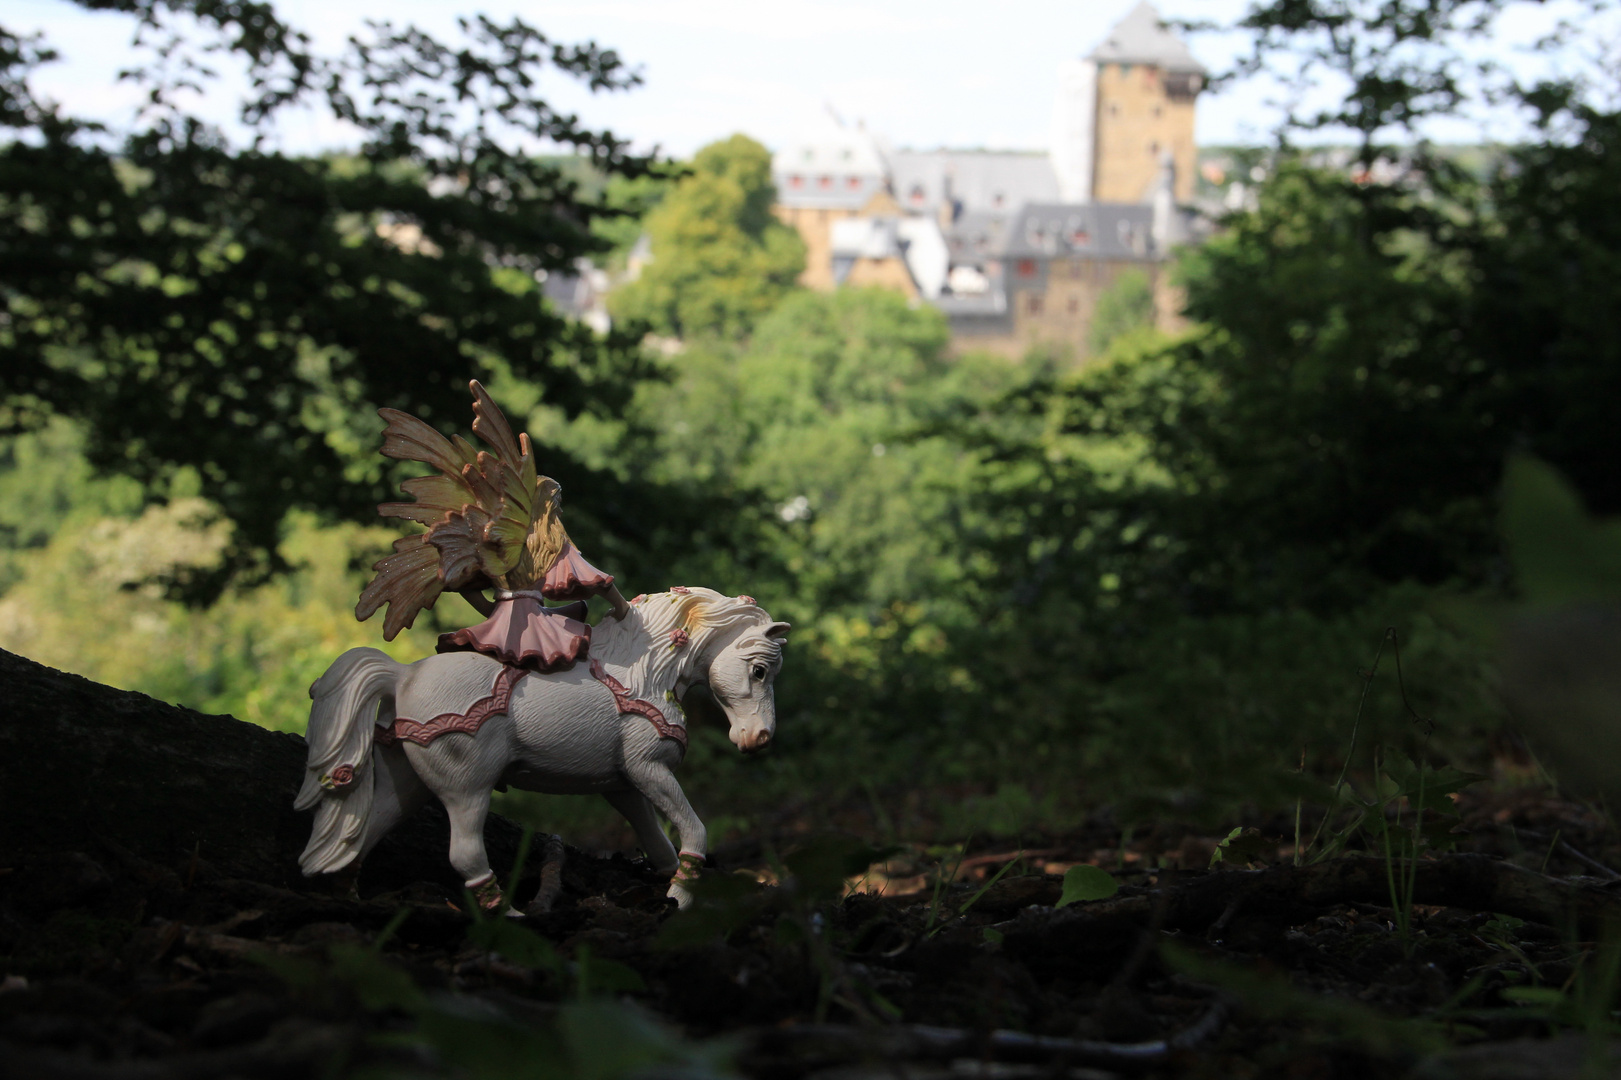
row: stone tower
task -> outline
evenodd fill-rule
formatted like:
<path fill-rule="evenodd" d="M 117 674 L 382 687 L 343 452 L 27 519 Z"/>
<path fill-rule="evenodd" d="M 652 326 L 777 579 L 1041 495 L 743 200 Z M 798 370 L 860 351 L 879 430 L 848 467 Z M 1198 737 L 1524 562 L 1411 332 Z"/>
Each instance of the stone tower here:
<path fill-rule="evenodd" d="M 1065 202 L 1141 203 L 1150 197 L 1168 152 L 1174 167 L 1177 200 L 1186 201 L 1192 196 L 1196 167 L 1194 133 L 1195 101 L 1204 84 L 1205 72 L 1183 44 L 1164 24 L 1152 4 L 1142 0 L 1088 57 L 1068 61 L 1061 67 L 1053 125 L 1053 161 Z"/>

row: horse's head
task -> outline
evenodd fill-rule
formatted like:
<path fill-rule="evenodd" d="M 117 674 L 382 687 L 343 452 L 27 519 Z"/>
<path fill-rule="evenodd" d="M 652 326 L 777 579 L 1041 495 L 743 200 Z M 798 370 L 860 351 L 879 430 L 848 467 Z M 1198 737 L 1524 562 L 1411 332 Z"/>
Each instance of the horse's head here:
<path fill-rule="evenodd" d="M 750 752 L 764 748 L 772 739 L 776 725 L 773 682 L 782 662 L 783 644 L 790 627 L 787 622 L 768 622 L 747 627 L 716 654 L 709 667 L 707 681 L 710 690 L 725 712 L 729 723 L 729 738 L 741 751 Z"/>

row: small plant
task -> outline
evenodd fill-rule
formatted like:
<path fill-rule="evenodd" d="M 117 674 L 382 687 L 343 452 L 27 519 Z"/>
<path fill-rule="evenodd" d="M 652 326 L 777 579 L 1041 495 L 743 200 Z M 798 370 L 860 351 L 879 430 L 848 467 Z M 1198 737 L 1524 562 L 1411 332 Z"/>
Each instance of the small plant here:
<path fill-rule="evenodd" d="M 1061 896 L 1055 907 L 1060 908 L 1079 902 L 1087 902 L 1106 899 L 1116 894 L 1120 886 L 1114 877 L 1098 867 L 1087 864 L 1081 864 L 1070 868 L 1065 874 Z"/>

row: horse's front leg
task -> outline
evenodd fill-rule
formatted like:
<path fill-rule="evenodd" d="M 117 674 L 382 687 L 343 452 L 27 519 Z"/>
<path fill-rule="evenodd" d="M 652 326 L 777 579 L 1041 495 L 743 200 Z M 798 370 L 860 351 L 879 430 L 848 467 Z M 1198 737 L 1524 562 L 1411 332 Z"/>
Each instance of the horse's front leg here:
<path fill-rule="evenodd" d="M 655 870 L 664 873 L 672 873 L 678 869 L 678 859 L 676 850 L 662 830 L 648 798 L 638 790 L 629 789 L 604 794 L 605 799 L 624 816 L 634 829 L 639 843 Z"/>
<path fill-rule="evenodd" d="M 685 884 L 696 879 L 704 862 L 707 845 L 706 828 L 691 807 L 669 765 L 656 759 L 628 762 L 625 773 L 631 784 L 649 800 L 677 829 L 680 839 L 679 864 L 666 895 L 676 899 L 680 907 L 685 908 L 692 902 L 692 895 Z"/>

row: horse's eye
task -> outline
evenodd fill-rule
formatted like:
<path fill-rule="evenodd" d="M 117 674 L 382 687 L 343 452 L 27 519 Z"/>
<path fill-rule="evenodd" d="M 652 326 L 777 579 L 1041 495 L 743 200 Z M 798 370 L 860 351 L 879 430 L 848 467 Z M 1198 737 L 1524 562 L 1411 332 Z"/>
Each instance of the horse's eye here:
<path fill-rule="evenodd" d="M 762 665 L 756 665 L 752 670 L 753 679 L 764 681 L 768 670 Z"/>

